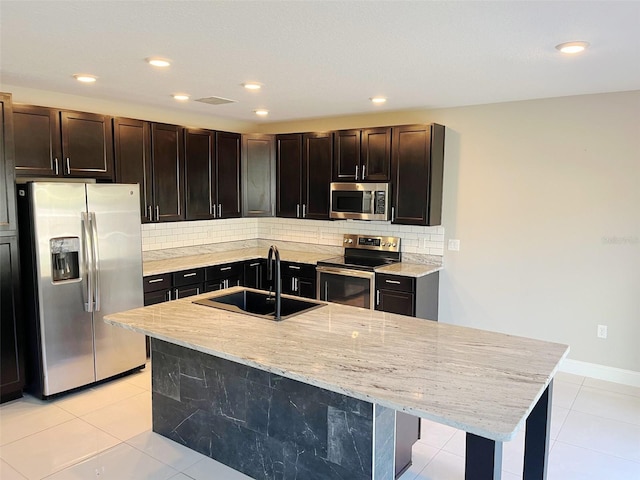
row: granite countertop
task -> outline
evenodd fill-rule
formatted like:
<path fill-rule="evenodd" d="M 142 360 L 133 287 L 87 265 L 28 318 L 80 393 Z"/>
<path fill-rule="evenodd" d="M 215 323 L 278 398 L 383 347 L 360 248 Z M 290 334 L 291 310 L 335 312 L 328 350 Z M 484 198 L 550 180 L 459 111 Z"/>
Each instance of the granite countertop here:
<path fill-rule="evenodd" d="M 143 266 L 143 275 L 148 276 L 222 264 L 267 257 L 267 249 L 255 247 L 208 253 L 158 260 L 144 261 Z M 382 267 L 375 269 L 375 272 L 414 277 L 418 277 L 438 271 L 442 269 L 441 265 L 419 263 L 399 262 L 399 263 Z M 334 256 L 325 252 L 311 252 L 284 249 L 279 251 L 281 260 L 299 263 L 317 264 L 317 262 Z"/>
<path fill-rule="evenodd" d="M 561 361 L 568 354 L 569 346 L 558 344 L 331 303 L 280 322 L 193 304 L 192 300 L 230 293 L 240 288 L 235 288 L 160 304 L 105 316 L 106 322 L 186 347 L 367 401 L 406 412 L 498 441 L 507 441 L 512 439 L 555 374 Z"/>

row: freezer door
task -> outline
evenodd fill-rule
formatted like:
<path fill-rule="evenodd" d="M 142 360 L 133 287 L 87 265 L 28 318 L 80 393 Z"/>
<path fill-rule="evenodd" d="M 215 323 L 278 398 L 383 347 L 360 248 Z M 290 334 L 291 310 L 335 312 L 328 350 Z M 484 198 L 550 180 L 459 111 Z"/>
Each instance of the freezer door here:
<path fill-rule="evenodd" d="M 83 291 L 87 289 L 87 268 L 83 259 L 87 253 L 83 243 L 82 215 L 86 210 L 85 184 L 29 183 L 36 262 L 39 318 L 38 323 L 41 339 L 43 379 L 43 395 L 47 396 L 91 383 L 95 381 L 92 316 L 84 308 L 85 301 Z"/>
<path fill-rule="evenodd" d="M 96 271 L 94 297 L 94 329 L 96 380 L 101 380 L 145 364 L 146 360 L 146 348 L 144 335 L 106 324 L 103 320 L 104 315 L 131 309 L 143 306 L 141 226 L 139 210 L 139 185 L 119 184 L 86 184 L 87 203 L 92 232 Z"/>

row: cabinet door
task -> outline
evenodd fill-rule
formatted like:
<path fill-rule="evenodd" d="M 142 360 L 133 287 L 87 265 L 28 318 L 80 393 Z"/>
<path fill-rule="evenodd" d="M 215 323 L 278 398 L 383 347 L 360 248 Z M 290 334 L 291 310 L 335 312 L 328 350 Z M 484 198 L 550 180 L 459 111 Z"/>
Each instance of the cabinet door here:
<path fill-rule="evenodd" d="M 361 134 L 360 130 L 342 130 L 334 133 L 334 164 L 333 181 L 356 181 L 356 170 L 357 168 L 360 175 L 360 140 Z"/>
<path fill-rule="evenodd" d="M 245 262 L 244 269 L 244 286 L 251 288 L 262 289 L 267 289 L 266 264 L 266 260 L 262 259 L 257 259 Z"/>
<path fill-rule="evenodd" d="M 273 135 L 249 134 L 242 136 L 242 190 L 243 194 L 242 209 L 242 217 L 273 216 L 275 212 L 275 139 Z"/>
<path fill-rule="evenodd" d="M 379 289 L 377 292 L 376 305 L 376 310 L 410 316 L 415 316 L 414 301 L 414 297 L 413 293 L 400 291 Z"/>
<path fill-rule="evenodd" d="M 314 299 L 316 298 L 316 280 L 309 278 L 299 278 L 297 284 L 297 294 L 302 297 Z"/>
<path fill-rule="evenodd" d="M 15 179 L 14 163 L 13 128 L 13 120 L 11 98 L 11 94 L 0 94 L 0 231 L 17 231 L 16 214 Z"/>
<path fill-rule="evenodd" d="M 362 131 L 360 180 L 383 182 L 388 182 L 390 178 L 391 148 L 391 128 L 389 127 L 367 129 Z"/>
<path fill-rule="evenodd" d="M 0 402 L 8 400 L 22 396 L 22 389 L 24 385 L 24 368 L 22 352 L 22 339 L 18 323 L 19 315 L 19 294 L 18 289 L 19 281 L 18 272 L 19 268 L 17 238 L 13 236 L 0 236 Z"/>
<path fill-rule="evenodd" d="M 172 299 L 172 289 L 164 289 L 156 291 L 144 293 L 144 306 L 147 306 L 165 302 Z"/>
<path fill-rule="evenodd" d="M 153 221 L 154 217 L 152 198 L 152 179 L 150 133 L 150 124 L 145 121 L 123 118 L 116 118 L 113 120 L 114 138 L 115 175 L 117 183 L 137 183 L 140 187 L 140 206 L 142 222 L 148 222 Z"/>
<path fill-rule="evenodd" d="M 192 285 L 179 287 L 174 288 L 174 299 L 178 299 L 200 294 L 204 292 L 204 288 L 203 284 L 196 284 Z"/>
<path fill-rule="evenodd" d="M 277 173 L 276 186 L 276 216 L 281 217 L 298 218 L 301 214 L 301 204 L 302 152 L 302 134 L 276 135 L 276 169 Z"/>
<path fill-rule="evenodd" d="M 186 218 L 190 220 L 207 219 L 215 218 L 216 198 L 215 183 L 215 135 L 213 131 L 197 129 L 185 129 L 185 204 Z"/>
<path fill-rule="evenodd" d="M 444 127 L 440 125 L 419 125 L 415 126 L 393 127 L 393 153 L 392 164 L 393 168 L 392 183 L 394 212 L 392 222 L 398 224 L 421 225 L 439 225 L 441 221 L 442 191 L 443 158 L 444 150 Z"/>
<path fill-rule="evenodd" d="M 174 125 L 153 123 L 151 127 L 152 149 L 153 187 L 154 208 L 156 221 L 176 221 L 183 220 L 185 216 L 183 207 L 184 201 L 183 187 L 184 168 L 182 128 Z"/>
<path fill-rule="evenodd" d="M 317 219 L 329 219 L 330 186 L 332 171 L 332 133 L 310 133 L 303 135 L 303 205 L 301 214 L 302 218 Z"/>
<path fill-rule="evenodd" d="M 62 151 L 64 160 L 63 165 L 64 174 L 69 176 L 113 179 L 113 161 L 111 117 L 103 115 L 80 112 L 72 112 L 62 111 L 61 117 Z"/>
<path fill-rule="evenodd" d="M 59 118 L 58 111 L 42 107 L 23 105 L 14 105 L 13 110 L 16 176 L 51 176 L 62 175 L 63 169 L 61 146 Z"/>
<path fill-rule="evenodd" d="M 240 172 L 241 164 L 240 160 L 241 146 L 241 134 L 225 132 L 216 132 L 216 151 L 217 185 L 217 202 L 219 206 L 219 218 L 236 218 L 241 216 L 241 209 L 240 200 L 241 196 L 240 185 Z"/>

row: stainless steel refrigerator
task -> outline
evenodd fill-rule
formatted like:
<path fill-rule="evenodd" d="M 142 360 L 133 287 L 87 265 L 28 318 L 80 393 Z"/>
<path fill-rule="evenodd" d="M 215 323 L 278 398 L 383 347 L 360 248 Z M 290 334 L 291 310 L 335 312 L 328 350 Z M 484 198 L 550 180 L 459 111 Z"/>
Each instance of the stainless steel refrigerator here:
<path fill-rule="evenodd" d="M 103 323 L 103 315 L 143 306 L 141 229 L 139 211 L 139 185 L 32 182 L 18 186 L 19 226 L 27 350 L 27 390 L 43 398 L 106 379 L 143 366 L 146 360 L 145 339 L 143 335 Z"/>

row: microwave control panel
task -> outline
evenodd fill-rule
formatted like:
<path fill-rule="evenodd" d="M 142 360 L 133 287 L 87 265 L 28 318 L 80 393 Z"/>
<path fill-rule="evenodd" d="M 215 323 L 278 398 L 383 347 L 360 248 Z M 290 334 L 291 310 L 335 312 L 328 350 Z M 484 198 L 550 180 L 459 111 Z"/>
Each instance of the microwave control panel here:
<path fill-rule="evenodd" d="M 377 191 L 375 192 L 375 196 L 374 213 L 377 214 L 385 214 L 386 212 L 386 192 L 382 191 Z"/>

